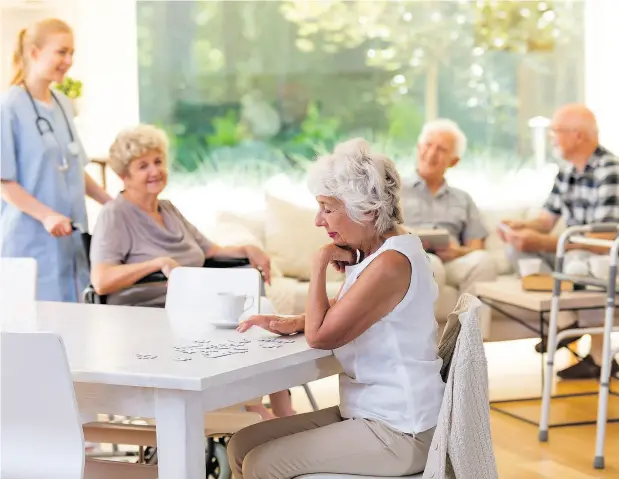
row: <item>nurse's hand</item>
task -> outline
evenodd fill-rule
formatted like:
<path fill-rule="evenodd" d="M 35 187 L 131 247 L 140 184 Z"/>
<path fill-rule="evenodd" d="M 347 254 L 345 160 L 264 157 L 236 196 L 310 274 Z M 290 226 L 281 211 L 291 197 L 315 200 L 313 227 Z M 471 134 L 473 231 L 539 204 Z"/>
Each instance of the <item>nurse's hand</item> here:
<path fill-rule="evenodd" d="M 44 218 L 42 223 L 47 232 L 51 235 L 55 237 L 69 236 L 73 232 L 70 219 L 62 215 L 57 214 L 53 214 L 48 216 Z"/>

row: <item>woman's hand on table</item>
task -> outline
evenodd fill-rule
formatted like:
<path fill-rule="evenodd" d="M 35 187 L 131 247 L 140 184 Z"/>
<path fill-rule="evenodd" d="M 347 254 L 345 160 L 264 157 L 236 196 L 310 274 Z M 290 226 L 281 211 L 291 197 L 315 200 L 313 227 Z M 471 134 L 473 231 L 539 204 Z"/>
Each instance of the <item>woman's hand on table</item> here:
<path fill-rule="evenodd" d="M 291 335 L 299 332 L 303 332 L 304 328 L 304 316 L 300 315 L 291 317 L 283 317 L 276 315 L 254 315 L 239 324 L 237 331 L 244 332 L 254 326 L 260 327 L 272 333 L 283 335 Z"/>
<path fill-rule="evenodd" d="M 271 283 L 271 261 L 269 256 L 263 251 L 259 248 L 254 246 L 246 246 L 246 253 L 249 261 L 252 266 L 259 270 L 265 282 L 270 285 Z"/>

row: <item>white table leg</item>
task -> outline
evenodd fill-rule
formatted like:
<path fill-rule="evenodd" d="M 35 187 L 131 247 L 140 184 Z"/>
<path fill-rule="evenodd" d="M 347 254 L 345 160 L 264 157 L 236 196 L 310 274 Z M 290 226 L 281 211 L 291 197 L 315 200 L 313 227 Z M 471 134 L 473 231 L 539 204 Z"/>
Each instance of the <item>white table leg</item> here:
<path fill-rule="evenodd" d="M 192 392 L 156 389 L 155 394 L 155 410 L 158 462 L 158 479 L 204 479 L 206 474 L 205 463 L 205 445 L 202 403 L 200 393 Z"/>

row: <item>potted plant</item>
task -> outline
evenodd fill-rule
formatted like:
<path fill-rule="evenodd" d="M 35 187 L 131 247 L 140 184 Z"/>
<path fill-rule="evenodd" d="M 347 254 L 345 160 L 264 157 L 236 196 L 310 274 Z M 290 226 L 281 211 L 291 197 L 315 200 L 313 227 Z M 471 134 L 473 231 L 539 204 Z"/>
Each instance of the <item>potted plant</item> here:
<path fill-rule="evenodd" d="M 78 109 L 77 100 L 81 97 L 83 85 L 81 81 L 65 75 L 64 81 L 61 83 L 55 84 L 55 89 L 56 89 L 66 95 L 71 101 L 73 105 L 74 113 L 77 117 L 78 113 Z"/>

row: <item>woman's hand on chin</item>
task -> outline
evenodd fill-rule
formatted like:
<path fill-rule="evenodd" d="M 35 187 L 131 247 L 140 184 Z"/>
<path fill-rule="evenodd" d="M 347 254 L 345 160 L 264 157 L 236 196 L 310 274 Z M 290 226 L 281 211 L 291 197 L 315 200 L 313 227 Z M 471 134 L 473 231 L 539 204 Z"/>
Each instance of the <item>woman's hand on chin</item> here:
<path fill-rule="evenodd" d="M 245 332 L 253 326 L 257 326 L 276 334 L 285 335 L 289 335 L 304 331 L 304 320 L 302 316 L 287 317 L 283 317 L 275 315 L 253 315 L 248 319 L 240 323 L 237 329 L 240 332 Z"/>
<path fill-rule="evenodd" d="M 331 264 L 338 272 L 344 272 L 346 266 L 357 264 L 357 251 L 351 248 L 330 243 L 321 248 L 315 258 L 315 260 L 321 265 Z"/>

